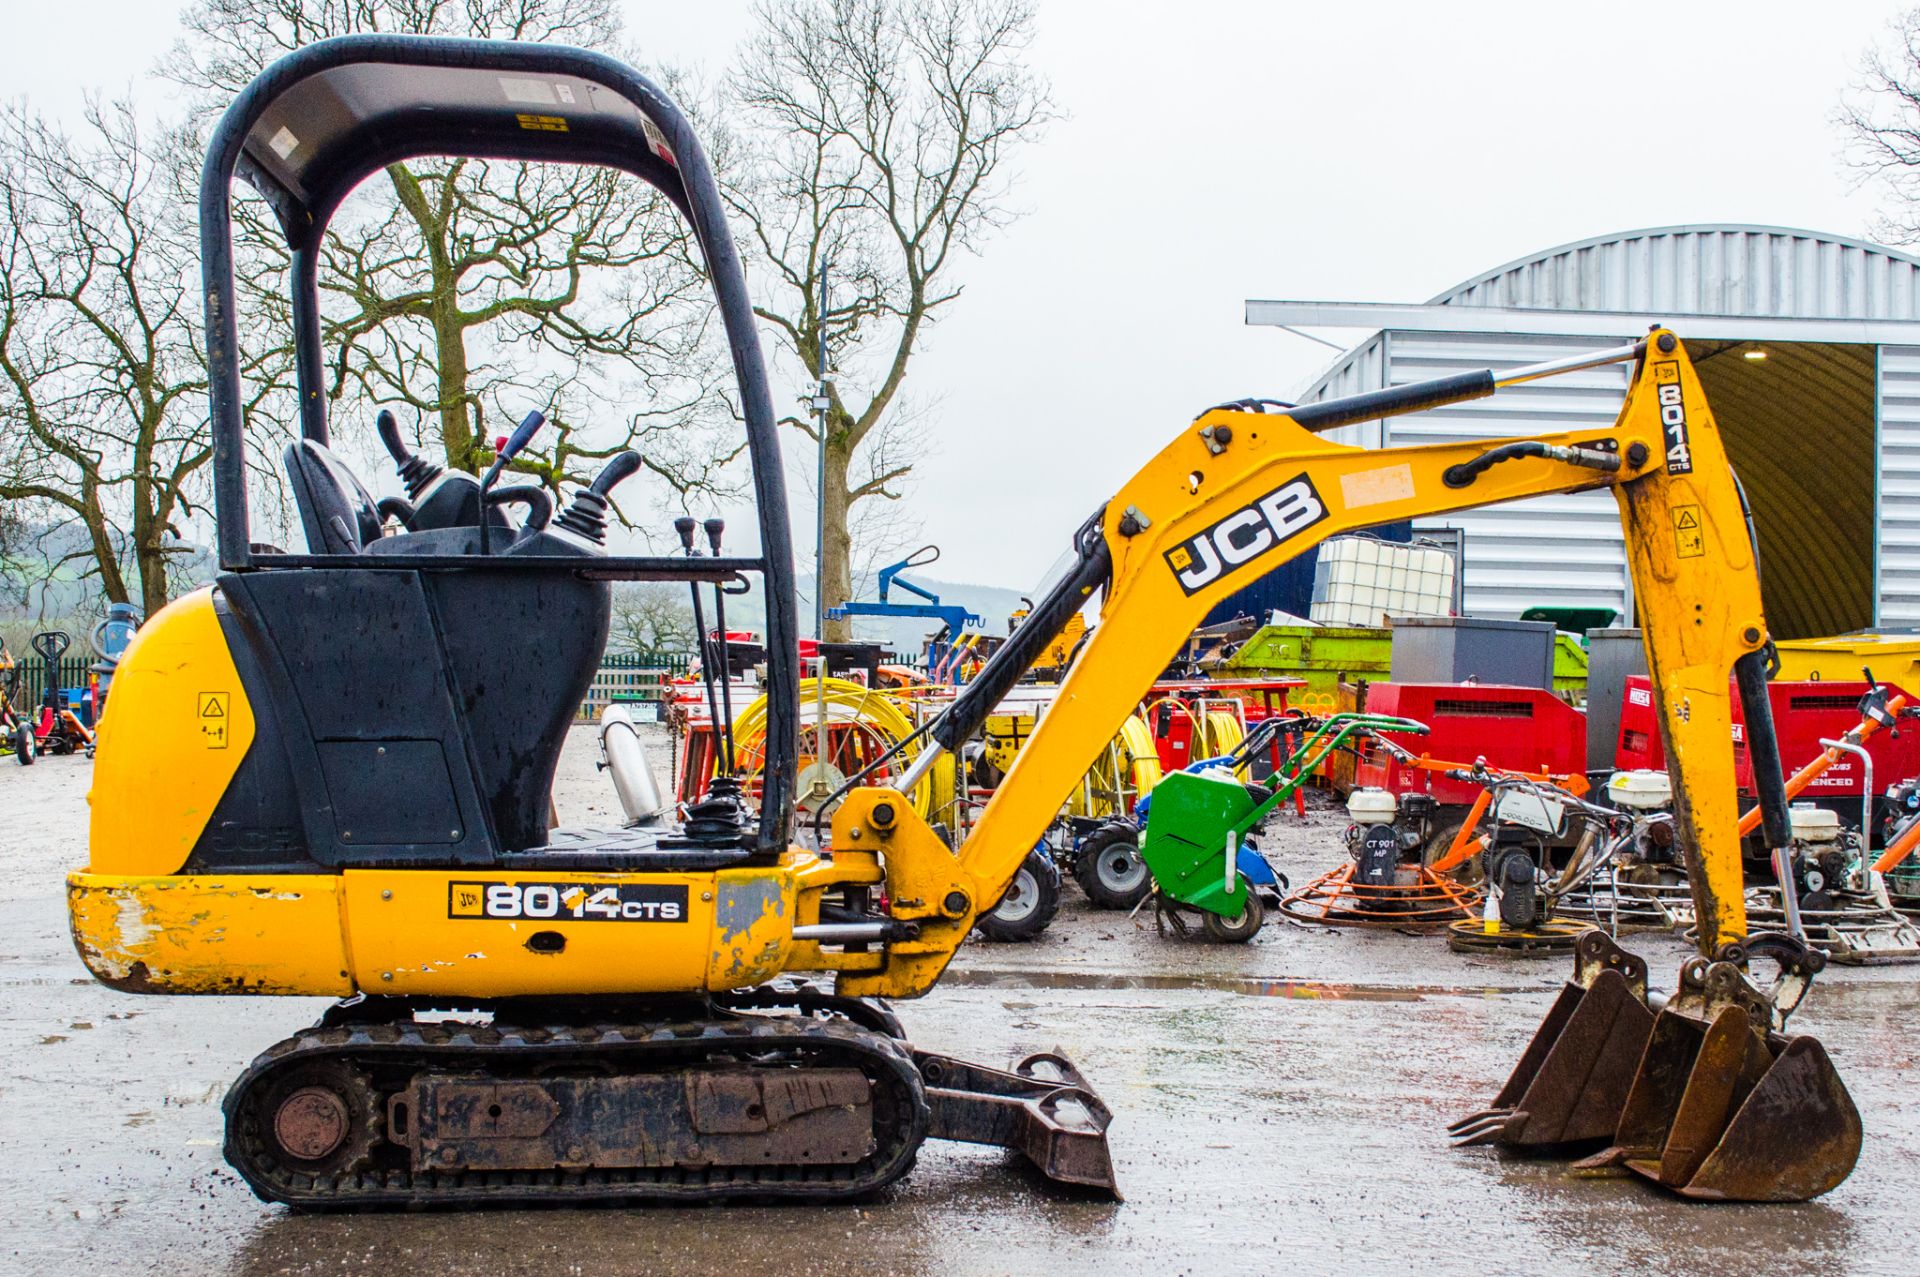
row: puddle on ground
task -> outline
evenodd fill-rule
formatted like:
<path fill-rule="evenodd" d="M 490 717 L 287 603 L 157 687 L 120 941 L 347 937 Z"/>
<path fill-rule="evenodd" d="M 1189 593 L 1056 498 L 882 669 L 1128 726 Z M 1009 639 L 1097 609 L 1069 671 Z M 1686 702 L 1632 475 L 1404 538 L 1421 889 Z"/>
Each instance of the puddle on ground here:
<path fill-rule="evenodd" d="M 1267 979 L 1206 974 L 1147 974 L 951 968 L 941 976 L 944 986 L 1000 989 L 1191 991 L 1219 991 L 1251 996 L 1307 1000 L 1409 1002 L 1434 997 L 1540 996 L 1540 985 L 1506 987 L 1478 985 L 1375 985 L 1355 983 L 1334 983 L 1286 978 Z"/>

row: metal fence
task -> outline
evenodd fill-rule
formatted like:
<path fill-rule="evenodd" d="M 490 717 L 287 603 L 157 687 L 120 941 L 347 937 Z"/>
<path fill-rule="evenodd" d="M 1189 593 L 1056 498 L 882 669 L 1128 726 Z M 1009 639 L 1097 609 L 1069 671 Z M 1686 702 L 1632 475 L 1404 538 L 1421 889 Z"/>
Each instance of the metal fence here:
<path fill-rule="evenodd" d="M 644 719 L 661 712 L 670 695 L 669 680 L 687 674 L 691 663 L 691 654 L 674 652 L 640 652 L 605 656 L 578 714 L 579 721 L 593 721 L 608 704 L 621 703 L 635 706 L 636 716 Z"/>
<path fill-rule="evenodd" d="M 38 706 L 45 688 L 45 661 L 36 653 L 29 652 L 25 657 L 16 651 L 13 656 L 19 668 L 15 671 L 19 677 L 13 699 L 16 708 L 23 710 Z M 90 656 L 66 655 L 58 663 L 60 686 L 66 690 L 87 688 L 94 658 Z M 5 692 L 10 674 L 0 674 L 0 694 Z M 77 696 L 75 708 L 79 708 Z"/>

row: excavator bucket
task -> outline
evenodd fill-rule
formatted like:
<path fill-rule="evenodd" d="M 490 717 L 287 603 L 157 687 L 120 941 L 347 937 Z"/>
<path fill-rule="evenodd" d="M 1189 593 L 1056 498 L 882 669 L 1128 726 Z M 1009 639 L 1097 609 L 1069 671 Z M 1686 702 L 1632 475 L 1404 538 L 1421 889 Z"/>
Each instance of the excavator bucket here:
<path fill-rule="evenodd" d="M 1612 1139 L 1656 1018 L 1647 1005 L 1645 960 L 1622 948 L 1604 933 L 1591 929 L 1576 941 L 1574 976 L 1563 989 L 1490 1107 L 1454 1123 L 1448 1131 L 1461 1146 L 1489 1144 L 1538 1149 Z"/>
<path fill-rule="evenodd" d="M 1623 1168 L 1691 1198 L 1732 1201 L 1805 1201 L 1833 1189 L 1851 1173 L 1864 1135 L 1858 1113 L 1823 1047 L 1810 1036 L 1787 1037 L 1770 1026 L 1782 1001 L 1789 1010 L 1818 961 L 1783 962 L 1783 986 L 1797 985 L 1790 1000 L 1757 991 L 1722 946 L 1722 960 L 1691 959 L 1682 969 L 1682 987 L 1658 1016 L 1619 1123 L 1613 1146 L 1575 1166 L 1578 1171 L 1603 1174 Z"/>

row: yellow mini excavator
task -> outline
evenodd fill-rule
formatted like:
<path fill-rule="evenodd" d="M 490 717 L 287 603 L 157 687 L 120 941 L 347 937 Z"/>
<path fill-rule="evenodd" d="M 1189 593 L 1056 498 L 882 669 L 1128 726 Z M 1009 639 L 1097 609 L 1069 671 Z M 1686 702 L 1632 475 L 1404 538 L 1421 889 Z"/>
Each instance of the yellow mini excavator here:
<path fill-rule="evenodd" d="M 1073 566 L 950 707 L 892 786 L 853 776 L 813 840 L 793 837 L 799 674 L 790 536 L 776 429 L 745 282 L 706 158 L 674 103 L 624 64 L 589 52 L 538 46 L 364 35 L 293 51 L 239 95 L 213 134 L 200 196 L 221 577 L 150 619 L 123 660 L 98 747 L 89 865 L 68 880 L 72 931 L 85 966 L 114 989 L 147 994 L 311 995 L 340 999 L 315 1026 L 269 1048 L 234 1083 L 225 1102 L 227 1159 L 264 1199 L 317 1206 L 853 1197 L 901 1177 L 928 1136 L 1016 1147 L 1054 1179 L 1112 1190 L 1105 1107 L 1067 1060 L 1040 1054 L 1005 1072 L 911 1048 L 883 1001 L 926 994 L 1140 696 L 1217 600 L 1333 533 L 1530 495 L 1607 486 L 1618 494 L 1700 923 L 1701 951 L 1658 1016 L 1629 954 L 1592 946 L 1502 1098 L 1469 1135 L 1522 1146 L 1610 1146 L 1598 1163 L 1704 1196 L 1808 1197 L 1841 1180 L 1859 1147 L 1859 1120 L 1818 1044 L 1780 1032 L 1818 956 L 1746 932 L 1730 741 L 1729 670 L 1740 686 L 1769 838 L 1787 840 L 1764 688 L 1766 635 L 1749 521 L 1691 363 L 1671 331 L 1581 359 L 1407 385 L 1273 414 L 1234 404 L 1203 413 L 1079 529 Z M 435 471 L 381 425 L 409 494 L 376 503 L 330 448 L 315 274 L 326 224 L 345 195 L 383 164 L 429 153 L 613 166 L 664 190 L 701 243 L 732 354 L 758 511 L 757 550 L 694 553 L 633 557 L 604 552 L 609 492 L 640 460 L 625 453 L 556 516 L 544 491 L 493 483 L 539 422 L 530 416 L 485 478 Z M 768 710 L 761 785 L 753 801 L 724 773 L 702 800 L 610 830 L 548 829 L 548 797 L 562 743 L 607 639 L 610 581 L 626 578 L 765 592 Z M 251 540 L 230 231 L 236 176 L 272 206 L 289 249 L 302 430 L 283 460 L 307 545 L 292 553 Z M 1632 363 L 1634 383 L 1617 423 L 1539 438 L 1371 450 L 1330 444 L 1315 431 L 1492 394 L 1503 385 L 1608 362 Z M 962 743 L 1096 591 L 1104 616 L 971 836 L 954 850 L 903 800 L 923 772 Z M 1755 982 L 1748 962 L 1764 955 L 1783 969 L 1777 988 Z"/>

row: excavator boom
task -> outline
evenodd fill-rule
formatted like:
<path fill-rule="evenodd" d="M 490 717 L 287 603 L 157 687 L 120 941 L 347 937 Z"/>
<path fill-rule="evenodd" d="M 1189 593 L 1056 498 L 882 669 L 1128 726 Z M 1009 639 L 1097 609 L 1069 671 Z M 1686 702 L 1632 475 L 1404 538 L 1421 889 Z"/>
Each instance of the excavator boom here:
<path fill-rule="evenodd" d="M 1677 336 L 1661 329 L 1632 345 L 1510 372 L 1465 374 L 1267 415 L 1224 406 L 1202 414 L 1123 487 L 1079 534 L 1080 561 L 959 699 L 934 738 L 948 749 L 965 739 L 1024 669 L 1025 658 L 1099 590 L 1102 614 L 1046 715 L 962 847 L 944 900 L 990 907 L 1128 712 L 1216 603 L 1332 535 L 1549 493 L 1611 487 L 1618 498 L 1654 688 L 1676 780 L 1676 823 L 1699 910 L 1702 952 L 1745 934 L 1728 675 L 1758 676 L 1768 639 L 1751 530 L 1742 497 L 1696 374 Z M 1517 439 L 1370 449 L 1336 443 L 1316 431 L 1494 394 L 1502 386 L 1599 364 L 1633 361 L 1634 381 L 1614 425 Z M 926 992 L 972 921 L 931 898 L 908 914 L 923 924 L 918 943 L 894 948 L 886 971 L 842 978 L 843 991 L 905 996 Z M 836 820 L 836 846 L 859 845 L 848 837 L 887 790 L 857 791 Z M 1772 740 L 1764 694 L 1753 738 Z M 1768 806 L 1785 815 L 1775 779 Z"/>
<path fill-rule="evenodd" d="M 1682 966 L 1680 988 L 1657 1015 L 1647 996 L 1645 963 L 1596 930 L 1580 936 L 1575 972 L 1492 1105 L 1449 1128 L 1460 1143 L 1542 1148 L 1608 1145 L 1582 1165 L 1596 1174 L 1639 1174 L 1685 1196 L 1713 1200 L 1804 1200 L 1830 1190 L 1850 1174 L 1863 1140 L 1859 1115 L 1818 1041 L 1784 1035 L 1785 1022 L 1824 959 L 1793 936 L 1746 934 L 1729 684 L 1739 687 L 1765 843 L 1782 848 L 1788 837 L 1783 780 L 1765 684 L 1768 637 L 1751 519 L 1696 373 L 1675 333 L 1657 329 L 1644 341 L 1584 358 L 1399 387 L 1274 415 L 1222 407 L 1203 414 L 1132 479 L 1079 535 L 1079 562 L 932 732 L 943 749 L 965 740 L 1045 641 L 1098 590 L 1103 619 L 957 857 L 894 815 L 890 790 L 856 790 L 835 816 L 835 848 L 882 842 L 894 914 L 915 929 L 878 971 L 841 973 L 842 993 L 916 996 L 934 984 L 981 905 L 996 901 L 1065 797 L 1188 634 L 1230 593 L 1332 534 L 1549 493 L 1611 487 L 1617 496 L 1653 689 L 1673 775 L 1675 826 L 1696 908 L 1698 956 Z M 1634 379 L 1614 425 L 1530 438 L 1368 450 L 1336 444 L 1315 431 L 1492 394 L 1503 385 L 1630 359 Z M 1755 956 L 1778 964 L 1773 988 L 1755 986 L 1746 969 Z"/>

